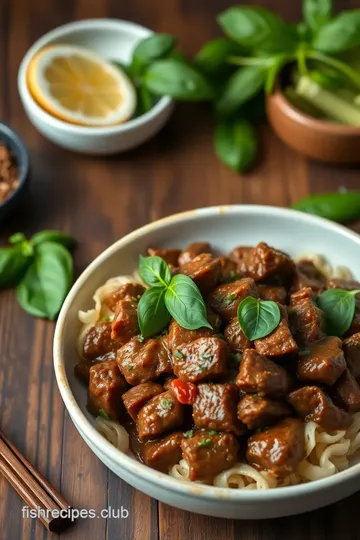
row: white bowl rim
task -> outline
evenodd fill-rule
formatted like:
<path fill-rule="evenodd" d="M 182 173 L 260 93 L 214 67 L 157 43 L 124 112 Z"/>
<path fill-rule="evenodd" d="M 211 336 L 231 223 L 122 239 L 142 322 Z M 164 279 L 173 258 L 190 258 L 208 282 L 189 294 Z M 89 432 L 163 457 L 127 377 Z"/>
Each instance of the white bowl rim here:
<path fill-rule="evenodd" d="M 164 488 L 176 493 L 190 496 L 194 495 L 203 499 L 222 500 L 243 503 L 265 502 L 269 498 L 280 501 L 288 497 L 306 496 L 309 492 L 313 493 L 333 488 L 338 485 L 345 483 L 352 477 L 360 477 L 360 463 L 356 464 L 345 470 L 326 478 L 299 485 L 275 488 L 268 490 L 248 490 L 224 488 L 177 480 L 169 475 L 154 470 L 122 452 L 109 443 L 95 428 L 84 414 L 71 391 L 67 378 L 61 351 L 62 334 L 67 313 L 79 289 L 87 279 L 106 259 L 126 245 L 134 241 L 146 232 L 160 230 L 166 228 L 168 224 L 178 221 L 184 221 L 227 213 L 234 214 L 255 214 L 273 216 L 287 216 L 301 222 L 307 221 L 315 226 L 320 225 L 349 238 L 358 244 L 360 251 L 360 236 L 356 233 L 341 225 L 329 221 L 323 218 L 290 209 L 261 205 L 229 205 L 205 207 L 171 215 L 136 229 L 114 243 L 106 249 L 87 267 L 74 284 L 65 301 L 59 315 L 55 331 L 53 352 L 55 373 L 60 392 L 67 409 L 77 428 L 81 430 L 97 449 L 108 461 L 113 461 L 121 468 L 127 469 L 131 473 L 142 478 L 150 483 L 161 484 Z"/>
<path fill-rule="evenodd" d="M 124 133 L 133 129 L 140 128 L 146 124 L 151 122 L 165 110 L 172 105 L 172 99 L 168 96 L 161 97 L 151 110 L 140 116 L 118 125 L 99 127 L 84 126 L 68 123 L 53 116 L 44 110 L 33 98 L 28 88 L 26 80 L 26 75 L 29 63 L 34 54 L 43 47 L 50 44 L 55 40 L 64 36 L 70 32 L 76 30 L 94 29 L 94 30 L 115 28 L 119 30 L 123 29 L 132 31 L 135 34 L 145 37 L 152 35 L 153 31 L 143 26 L 133 22 L 119 19 L 107 18 L 97 18 L 71 22 L 57 27 L 41 36 L 28 50 L 25 54 L 20 64 L 18 72 L 18 87 L 19 93 L 22 99 L 42 121 L 54 128 L 59 129 L 67 133 L 88 136 L 104 135 Z"/>

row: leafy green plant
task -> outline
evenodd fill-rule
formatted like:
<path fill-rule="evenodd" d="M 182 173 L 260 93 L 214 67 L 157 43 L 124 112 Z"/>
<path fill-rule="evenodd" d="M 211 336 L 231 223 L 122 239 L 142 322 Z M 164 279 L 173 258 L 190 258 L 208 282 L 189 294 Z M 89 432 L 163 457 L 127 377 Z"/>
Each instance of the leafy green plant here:
<path fill-rule="evenodd" d="M 17 233 L 9 238 L 9 242 L 13 246 L 0 248 L 0 288 L 16 286 L 16 295 L 19 303 L 23 309 L 33 316 L 45 318 L 52 320 L 56 317 L 71 286 L 73 279 L 73 264 L 71 255 L 67 248 L 75 247 L 76 239 L 62 232 L 46 230 L 35 234 L 28 241 L 23 233 Z"/>
<path fill-rule="evenodd" d="M 280 310 L 277 304 L 273 301 L 264 301 L 248 296 L 239 305 L 237 315 L 240 326 L 247 338 L 252 341 L 258 339 L 264 338 L 277 328 L 280 322 L 281 316 Z"/>
<path fill-rule="evenodd" d="M 216 152 L 222 162 L 237 172 L 243 172 L 250 168 L 256 158 L 257 146 L 255 132 L 249 126 L 249 122 L 254 124 L 258 116 L 256 108 L 247 106 L 264 100 L 264 93 L 270 93 L 280 72 L 288 63 L 297 66 L 297 72 L 302 78 L 298 86 L 286 88 L 286 94 L 296 106 L 302 105 L 305 112 L 313 111 L 316 117 L 327 119 L 328 113 L 335 121 L 357 124 L 360 113 L 359 103 L 360 77 L 358 70 L 345 56 L 360 46 L 360 9 L 345 11 L 333 17 L 332 0 L 303 0 L 303 20 L 296 25 L 288 23 L 270 10 L 257 6 L 233 6 L 220 13 L 217 20 L 225 35 L 205 43 L 190 62 L 176 48 L 176 38 L 168 34 L 155 34 L 140 42 L 135 49 L 130 65 L 123 67 L 136 86 L 138 97 L 137 115 L 147 113 L 161 96 L 167 95 L 178 101 L 201 101 L 210 102 L 215 114 L 216 122 L 214 141 Z M 328 85 L 338 83 L 352 86 L 354 100 L 349 97 L 347 89 L 335 97 L 322 92 L 323 85 L 331 92 L 336 90 Z M 315 102 L 312 97 L 316 83 L 321 87 Z M 333 75 L 328 75 L 330 68 Z"/>
<path fill-rule="evenodd" d="M 325 316 L 327 334 L 342 337 L 349 328 L 352 322 L 355 312 L 356 305 L 355 296 L 360 293 L 360 290 L 356 290 L 348 291 L 340 289 L 328 289 L 321 294 L 317 300 L 318 307 L 324 312 Z"/>
<path fill-rule="evenodd" d="M 146 257 L 140 256 L 138 271 L 141 279 L 152 288 L 147 289 L 141 298 L 138 305 L 138 318 L 140 330 L 143 337 L 148 337 L 159 333 L 167 326 L 172 316 L 183 328 L 192 330 L 204 327 L 212 328 L 207 319 L 205 303 L 197 286 L 188 276 L 180 274 L 172 277 L 169 267 L 161 257 Z"/>

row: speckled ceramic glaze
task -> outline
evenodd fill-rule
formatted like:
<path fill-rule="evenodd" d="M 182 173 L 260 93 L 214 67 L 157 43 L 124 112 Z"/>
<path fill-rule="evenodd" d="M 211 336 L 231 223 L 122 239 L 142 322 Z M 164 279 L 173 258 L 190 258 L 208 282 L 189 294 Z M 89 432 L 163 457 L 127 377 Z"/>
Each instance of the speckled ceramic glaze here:
<path fill-rule="evenodd" d="M 226 252 L 237 245 L 252 245 L 262 240 L 295 256 L 307 251 L 325 255 L 333 265 L 346 265 L 352 270 L 356 278 L 360 279 L 360 237 L 343 227 L 322 219 L 290 210 L 264 206 L 253 206 L 249 205 L 205 208 L 171 216 L 136 230 L 118 241 L 101 254 L 83 273 L 70 291 L 59 316 L 54 339 L 54 362 L 57 381 L 63 400 L 76 427 L 87 444 L 94 452 L 114 473 L 139 490 L 163 502 L 185 510 L 218 517 L 241 519 L 258 519 L 284 516 L 312 510 L 339 500 L 355 492 L 360 486 L 360 463 L 354 463 L 352 467 L 329 478 L 302 485 L 262 491 L 233 490 L 180 481 L 150 468 L 117 450 L 94 429 L 94 420 L 86 411 L 86 391 L 73 375 L 73 368 L 77 361 L 76 342 L 80 324 L 77 318 L 78 310 L 92 308 L 92 297 L 96 288 L 112 276 L 131 273 L 137 266 L 139 252 L 143 254 L 148 246 L 171 247 L 185 247 L 188 243 L 198 240 L 211 242 L 215 249 Z"/>

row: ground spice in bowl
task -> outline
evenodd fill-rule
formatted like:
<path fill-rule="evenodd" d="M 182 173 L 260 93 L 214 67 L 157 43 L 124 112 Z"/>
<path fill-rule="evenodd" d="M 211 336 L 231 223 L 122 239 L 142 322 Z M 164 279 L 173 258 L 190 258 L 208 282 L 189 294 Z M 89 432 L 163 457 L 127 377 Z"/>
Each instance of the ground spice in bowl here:
<path fill-rule="evenodd" d="M 14 191 L 18 188 L 19 184 L 19 172 L 17 164 L 15 158 L 4 142 L 0 140 L 0 204 L 6 200 L 10 195 Z"/>

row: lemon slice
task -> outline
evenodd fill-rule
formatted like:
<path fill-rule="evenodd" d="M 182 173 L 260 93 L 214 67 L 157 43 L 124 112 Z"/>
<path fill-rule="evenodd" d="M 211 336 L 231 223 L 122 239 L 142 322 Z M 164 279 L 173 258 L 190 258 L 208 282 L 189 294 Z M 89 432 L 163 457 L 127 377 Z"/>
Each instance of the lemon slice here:
<path fill-rule="evenodd" d="M 85 48 L 69 45 L 56 45 L 42 49 L 30 61 L 27 73 L 27 82 L 30 93 L 40 106 L 53 116 L 70 123 L 86 126 L 107 126 L 125 122 L 133 115 L 136 105 L 136 93 L 134 87 L 125 73 L 92 51 Z"/>

